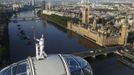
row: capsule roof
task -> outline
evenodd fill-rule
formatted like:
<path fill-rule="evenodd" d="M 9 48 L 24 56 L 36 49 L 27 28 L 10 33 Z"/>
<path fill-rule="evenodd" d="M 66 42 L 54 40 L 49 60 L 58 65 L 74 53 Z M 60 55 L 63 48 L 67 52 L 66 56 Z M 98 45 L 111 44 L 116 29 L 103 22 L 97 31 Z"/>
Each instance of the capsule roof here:
<path fill-rule="evenodd" d="M 93 75 L 92 72 L 91 66 L 89 65 L 87 61 L 84 60 L 84 59 L 77 56 L 71 55 L 67 55 L 56 54 L 52 55 L 48 55 L 48 57 L 43 60 L 38 60 L 34 57 L 30 58 L 32 57 L 28 57 L 28 59 L 20 61 L 9 66 L 5 68 L 0 71 L 0 75 L 45 75 L 43 74 L 48 75 Z"/>

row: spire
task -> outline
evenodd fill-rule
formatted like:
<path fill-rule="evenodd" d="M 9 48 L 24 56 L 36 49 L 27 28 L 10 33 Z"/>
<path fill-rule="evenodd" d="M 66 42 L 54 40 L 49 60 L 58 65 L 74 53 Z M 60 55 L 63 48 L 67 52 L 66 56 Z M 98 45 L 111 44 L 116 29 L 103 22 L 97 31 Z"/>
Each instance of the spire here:
<path fill-rule="evenodd" d="M 35 0 L 32 0 L 32 6 L 36 5 L 35 4 Z"/>
<path fill-rule="evenodd" d="M 82 23 L 86 24 L 89 23 L 89 20 L 90 8 L 88 4 L 87 5 L 88 1 L 89 0 L 83 0 L 81 1 L 82 5 L 82 8 L 83 6 L 82 11 Z"/>
<path fill-rule="evenodd" d="M 125 27 L 129 25 L 128 20 L 128 18 L 126 17 L 123 24 L 123 27 Z"/>
<path fill-rule="evenodd" d="M 93 25 L 93 29 L 96 29 L 97 24 L 96 21 L 96 15 L 94 18 Z"/>
<path fill-rule="evenodd" d="M 89 0 L 81 0 L 81 4 L 83 5 L 84 4 L 89 4 Z"/>
<path fill-rule="evenodd" d="M 81 4 L 83 4 L 84 0 L 81 0 Z"/>
<path fill-rule="evenodd" d="M 126 17 L 124 23 L 128 24 L 128 17 Z"/>

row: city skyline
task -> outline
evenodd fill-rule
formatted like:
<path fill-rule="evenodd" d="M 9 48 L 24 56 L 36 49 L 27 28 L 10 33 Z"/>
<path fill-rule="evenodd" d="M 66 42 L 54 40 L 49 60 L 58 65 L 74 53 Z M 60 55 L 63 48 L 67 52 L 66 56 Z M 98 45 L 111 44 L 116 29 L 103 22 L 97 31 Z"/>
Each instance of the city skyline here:
<path fill-rule="evenodd" d="M 133 75 L 134 73 L 134 13 L 134 0 L 0 0 L 0 75 L 32 75 L 63 75 Z"/>
<path fill-rule="evenodd" d="M 134 0 L 90 0 L 88 1 L 92 3 L 93 2 L 130 2 L 134 3 Z M 78 2 L 82 0 L 34 0 L 37 1 L 47 1 L 51 2 L 55 1 L 53 2 L 58 1 L 62 1 L 67 2 L 65 1 L 70 2 Z M 4 0 L 0 0 L 0 2 L 14 2 L 15 0 Z M 30 1 L 28 0 L 16 0 L 17 1 L 19 2 L 24 1 Z"/>

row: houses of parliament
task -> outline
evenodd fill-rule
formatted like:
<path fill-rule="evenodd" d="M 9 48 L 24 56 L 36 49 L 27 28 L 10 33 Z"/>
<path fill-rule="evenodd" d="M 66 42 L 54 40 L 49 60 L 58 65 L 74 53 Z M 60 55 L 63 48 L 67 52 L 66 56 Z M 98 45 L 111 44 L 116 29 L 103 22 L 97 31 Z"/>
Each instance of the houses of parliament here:
<path fill-rule="evenodd" d="M 82 21 L 78 23 L 76 23 L 72 21 L 68 21 L 67 24 L 67 28 L 72 31 L 92 41 L 101 46 L 105 46 L 118 45 L 125 45 L 127 44 L 128 30 L 129 25 L 127 20 L 125 19 L 124 18 L 124 22 L 119 26 L 118 27 L 114 25 L 116 23 L 111 23 L 110 21 L 106 21 L 106 23 L 98 24 L 97 19 L 97 18 L 95 15 L 94 17 L 92 21 L 92 23 L 89 19 L 90 12 L 90 8 L 89 5 L 86 4 L 82 6 Z"/>

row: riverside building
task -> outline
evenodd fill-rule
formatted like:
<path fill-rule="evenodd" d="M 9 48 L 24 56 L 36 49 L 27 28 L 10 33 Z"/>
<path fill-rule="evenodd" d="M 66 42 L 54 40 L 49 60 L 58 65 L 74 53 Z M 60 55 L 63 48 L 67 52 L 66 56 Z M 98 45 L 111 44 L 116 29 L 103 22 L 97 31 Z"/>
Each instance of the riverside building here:
<path fill-rule="evenodd" d="M 122 22 L 120 26 L 117 27 L 115 24 L 115 20 L 114 22 L 112 21 L 106 21 L 105 23 L 99 24 L 97 22 L 97 18 L 95 15 L 93 22 L 92 20 L 92 24 L 90 20 L 89 21 L 90 12 L 90 8 L 88 4 L 85 4 L 81 7 L 83 7 L 82 12 L 82 22 L 76 23 L 72 21 L 68 21 L 67 25 L 67 29 L 68 29 L 75 32 L 84 37 L 91 40 L 92 41 L 101 46 L 117 45 L 126 45 L 127 41 L 128 33 L 128 27 L 129 25 L 127 20 L 125 18 L 124 22 Z"/>

